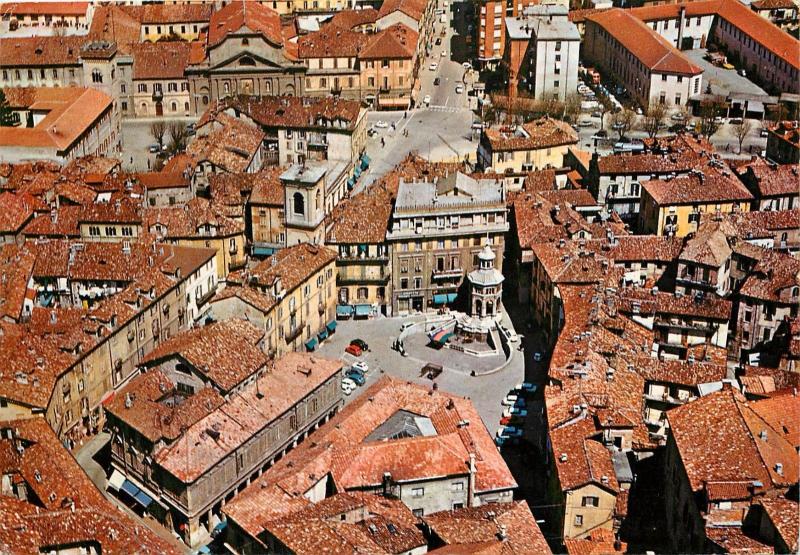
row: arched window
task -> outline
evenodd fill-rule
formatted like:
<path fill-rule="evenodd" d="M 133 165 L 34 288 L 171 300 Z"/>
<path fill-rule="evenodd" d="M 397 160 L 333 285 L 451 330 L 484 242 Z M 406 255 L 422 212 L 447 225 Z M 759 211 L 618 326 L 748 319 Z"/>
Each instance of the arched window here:
<path fill-rule="evenodd" d="M 174 100 L 171 104 L 171 108 L 172 112 L 176 112 L 177 110 L 177 104 Z"/>
<path fill-rule="evenodd" d="M 248 46 L 249 44 L 249 39 L 247 38 L 243 38 L 241 42 L 242 46 Z"/>
<path fill-rule="evenodd" d="M 300 192 L 296 192 L 293 196 L 293 213 L 299 215 L 305 215 L 305 201 L 304 197 Z"/>
<path fill-rule="evenodd" d="M 102 72 L 98 69 L 94 69 L 92 72 L 92 82 L 97 83 L 102 83 L 103 81 L 103 77 Z"/>
<path fill-rule="evenodd" d="M 320 209 L 321 199 L 321 193 L 319 189 L 316 191 L 315 204 L 315 210 L 319 210 Z"/>
<path fill-rule="evenodd" d="M 202 101 L 203 105 L 208 105 L 209 101 L 209 97 L 205 95 L 203 96 L 202 97 Z"/>

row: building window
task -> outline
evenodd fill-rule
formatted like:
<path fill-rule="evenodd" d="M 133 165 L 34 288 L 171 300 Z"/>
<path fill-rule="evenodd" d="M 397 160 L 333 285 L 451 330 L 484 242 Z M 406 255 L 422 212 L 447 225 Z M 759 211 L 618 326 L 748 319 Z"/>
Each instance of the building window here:
<path fill-rule="evenodd" d="M 455 491 L 463 491 L 464 487 L 464 482 L 458 481 L 460 482 L 456 482 L 452 483 L 452 490 Z"/>
<path fill-rule="evenodd" d="M 421 488 L 412 488 L 412 497 L 423 497 L 424 495 L 424 488 L 420 487 Z"/>
<path fill-rule="evenodd" d="M 588 506 L 593 507 L 599 507 L 599 498 L 595 496 L 583 496 L 581 506 L 586 507 Z"/>
<path fill-rule="evenodd" d="M 305 201 L 304 197 L 301 193 L 297 192 L 293 194 L 293 213 L 297 215 L 305 215 Z"/>
<path fill-rule="evenodd" d="M 138 92 L 142 93 L 146 93 L 148 89 L 147 84 L 145 83 L 142 83 L 138 84 Z"/>
<path fill-rule="evenodd" d="M 103 76 L 99 69 L 94 69 L 92 72 L 92 82 L 97 83 L 102 83 L 103 81 Z"/>
<path fill-rule="evenodd" d="M 424 509 L 420 508 L 421 509 L 414 509 L 412 510 L 412 514 L 416 517 L 420 517 L 424 516 Z"/>
<path fill-rule="evenodd" d="M 577 527 L 582 527 L 583 525 L 583 516 L 581 515 L 576 515 L 574 521 L 574 525 Z"/>

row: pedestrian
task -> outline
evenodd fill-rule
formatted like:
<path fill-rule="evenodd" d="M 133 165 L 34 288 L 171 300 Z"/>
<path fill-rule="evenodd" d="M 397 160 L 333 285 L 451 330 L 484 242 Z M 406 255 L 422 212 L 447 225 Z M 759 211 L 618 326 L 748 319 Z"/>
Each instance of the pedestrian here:
<path fill-rule="evenodd" d="M 151 163 L 149 158 L 148 157 L 147 164 L 148 170 L 152 169 L 151 168 Z"/>
<path fill-rule="evenodd" d="M 132 167 L 133 163 L 133 156 L 131 156 L 130 160 L 130 164 Z"/>

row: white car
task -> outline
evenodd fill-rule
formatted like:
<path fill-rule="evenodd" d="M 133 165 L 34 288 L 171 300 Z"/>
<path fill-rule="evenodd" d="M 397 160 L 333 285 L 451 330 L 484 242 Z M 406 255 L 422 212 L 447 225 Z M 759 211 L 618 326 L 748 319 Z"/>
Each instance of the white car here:
<path fill-rule="evenodd" d="M 509 407 L 503 410 L 502 417 L 510 417 L 515 416 L 522 417 L 526 417 L 528 413 L 526 409 L 517 407 Z"/>
<path fill-rule="evenodd" d="M 425 95 L 424 99 L 423 97 L 423 102 L 424 104 L 429 106 L 431 102 L 431 98 L 430 95 Z"/>
<path fill-rule="evenodd" d="M 455 88 L 455 92 L 458 94 L 462 94 L 464 90 L 464 88 L 462 84 L 458 84 Z"/>
<path fill-rule="evenodd" d="M 357 387 L 355 383 L 348 378 L 342 380 L 341 386 L 342 392 L 346 395 L 350 395 Z"/>
<path fill-rule="evenodd" d="M 590 120 L 582 120 L 578 123 L 579 127 L 586 128 L 591 127 L 593 126 L 593 122 Z"/>
<path fill-rule="evenodd" d="M 401 325 L 400 329 L 401 333 L 406 330 L 414 326 L 416 324 L 413 322 L 405 322 Z M 429 97 L 430 96 L 426 97 L 429 102 Z"/>
<path fill-rule="evenodd" d="M 543 357 L 541 352 L 535 352 L 533 356 L 534 361 L 539 362 L 541 361 Z"/>
<path fill-rule="evenodd" d="M 447 57 L 447 52 L 446 50 L 442 50 L 440 54 L 440 57 L 445 58 Z"/>
<path fill-rule="evenodd" d="M 429 70 L 434 71 L 436 71 L 438 68 L 438 63 L 436 62 L 432 62 L 429 66 Z"/>
<path fill-rule="evenodd" d="M 351 367 L 360 371 L 364 374 L 368 373 L 369 368 L 366 362 L 361 361 L 357 361 L 351 365 Z"/>
<path fill-rule="evenodd" d="M 381 129 L 383 129 L 388 128 L 388 124 L 384 121 L 382 120 L 378 120 L 374 125 L 374 127 Z"/>
<path fill-rule="evenodd" d="M 514 406 L 517 402 L 519 400 L 519 396 L 518 395 L 509 393 L 500 403 L 504 406 Z"/>
<path fill-rule="evenodd" d="M 470 62 L 466 61 L 462 63 L 462 67 L 463 67 L 468 70 L 472 68 L 472 64 Z"/>

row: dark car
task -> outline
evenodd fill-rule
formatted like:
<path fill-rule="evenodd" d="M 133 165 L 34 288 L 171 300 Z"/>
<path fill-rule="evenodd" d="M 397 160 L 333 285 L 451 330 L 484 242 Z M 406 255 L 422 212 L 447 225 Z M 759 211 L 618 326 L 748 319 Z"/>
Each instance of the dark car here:
<path fill-rule="evenodd" d="M 438 77 L 437 76 L 434 80 L 433 84 L 436 86 L 438 86 L 440 83 L 440 78 Z"/>
<path fill-rule="evenodd" d="M 437 46 L 441 45 L 442 41 L 443 40 L 439 37 L 438 36 L 435 42 L 436 47 Z"/>
<path fill-rule="evenodd" d="M 366 381 L 364 375 L 360 372 L 354 369 L 351 369 L 346 372 L 345 376 L 350 379 L 354 382 L 359 386 L 364 385 L 365 381 Z"/>
<path fill-rule="evenodd" d="M 366 351 L 370 350 L 368 344 L 364 341 L 360 339 L 355 339 L 351 340 L 350 345 L 355 345 L 359 347 L 362 351 Z"/>

